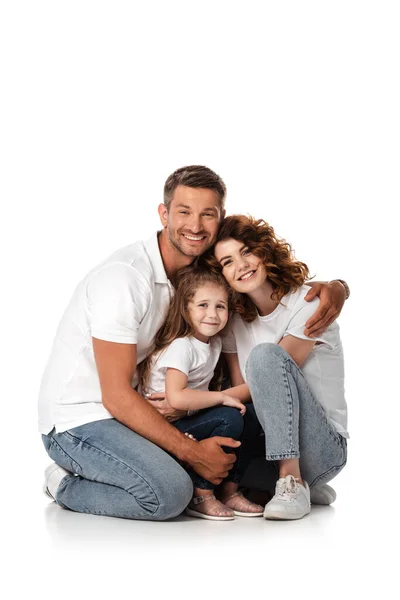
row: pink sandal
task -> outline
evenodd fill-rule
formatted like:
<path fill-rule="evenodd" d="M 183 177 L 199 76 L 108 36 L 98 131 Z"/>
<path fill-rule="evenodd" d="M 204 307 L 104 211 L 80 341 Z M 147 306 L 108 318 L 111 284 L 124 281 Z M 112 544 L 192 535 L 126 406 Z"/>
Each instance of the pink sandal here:
<path fill-rule="evenodd" d="M 258 517 L 263 516 L 264 508 L 260 505 L 256 504 L 245 498 L 241 492 L 237 491 L 231 495 L 225 500 L 223 502 L 224 505 L 232 509 L 235 515 L 243 517 Z M 234 502 L 235 506 L 229 506 L 227 503 L 234 498 L 238 498 L 239 502 Z M 256 511 L 248 510 L 252 508 L 258 509 Z"/>
<path fill-rule="evenodd" d="M 193 517 L 201 518 L 209 520 L 223 521 L 232 520 L 235 518 L 235 511 L 226 507 L 221 503 L 221 504 L 225 510 L 229 510 L 230 515 L 212 515 L 208 514 L 195 510 L 195 506 L 202 503 L 206 502 L 209 500 L 217 500 L 214 494 L 209 496 L 198 496 L 194 497 L 188 506 L 185 512 L 189 515 Z"/>

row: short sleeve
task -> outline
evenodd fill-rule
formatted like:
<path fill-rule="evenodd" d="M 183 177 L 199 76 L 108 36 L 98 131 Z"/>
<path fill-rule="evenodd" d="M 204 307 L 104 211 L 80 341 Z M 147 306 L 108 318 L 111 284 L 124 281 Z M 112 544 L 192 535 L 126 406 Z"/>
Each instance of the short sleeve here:
<path fill-rule="evenodd" d="M 324 343 L 331 347 L 332 345 L 329 333 L 329 329 L 321 334 L 320 336 L 311 338 L 304 334 L 305 325 L 309 318 L 314 315 L 319 305 L 320 299 L 317 297 L 309 302 L 304 300 L 303 298 L 299 301 L 298 306 L 289 323 L 283 337 L 290 335 L 301 339 Z"/>
<path fill-rule="evenodd" d="M 222 353 L 230 353 L 234 354 L 237 353 L 237 348 L 235 336 L 231 323 L 230 322 L 220 335 L 222 342 Z"/>
<path fill-rule="evenodd" d="M 176 369 L 188 376 L 192 368 L 194 357 L 193 349 L 188 338 L 178 338 L 173 341 L 162 353 L 158 359 L 155 367 L 156 369 L 165 373 L 168 368 Z"/>
<path fill-rule="evenodd" d="M 138 271 L 132 266 L 120 263 L 111 263 L 100 268 L 88 281 L 86 290 L 88 306 L 89 323 L 92 336 L 102 340 L 120 343 L 137 344 L 140 324 L 146 312 L 150 305 L 151 299 L 150 289 Z"/>

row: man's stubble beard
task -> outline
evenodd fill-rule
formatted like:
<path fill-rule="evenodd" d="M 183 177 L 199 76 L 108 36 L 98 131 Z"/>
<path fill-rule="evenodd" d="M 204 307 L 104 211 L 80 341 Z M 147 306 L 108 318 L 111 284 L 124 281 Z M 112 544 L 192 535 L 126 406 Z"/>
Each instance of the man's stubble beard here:
<path fill-rule="evenodd" d="M 172 231 L 167 227 L 168 238 L 170 242 L 178 252 L 184 256 L 194 258 L 200 256 L 208 250 L 214 243 L 214 241 L 208 244 L 199 252 L 194 249 L 189 253 L 183 250 L 179 242 L 180 236 L 178 232 L 175 238 Z"/>

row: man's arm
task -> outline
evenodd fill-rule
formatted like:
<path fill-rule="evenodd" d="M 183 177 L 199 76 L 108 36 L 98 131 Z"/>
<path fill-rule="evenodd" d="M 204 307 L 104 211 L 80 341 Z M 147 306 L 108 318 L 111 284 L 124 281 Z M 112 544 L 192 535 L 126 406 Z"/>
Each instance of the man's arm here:
<path fill-rule="evenodd" d="M 349 289 L 347 285 L 340 280 L 336 280 L 329 282 L 306 282 L 311 288 L 305 297 L 305 301 L 310 301 L 317 296 L 321 299 L 316 313 L 306 322 L 306 327 L 304 334 L 309 337 L 318 337 L 339 315 L 343 307 L 345 301 L 349 296 Z"/>
<path fill-rule="evenodd" d="M 135 344 L 123 344 L 92 338 L 95 358 L 101 386 L 103 404 L 113 417 L 137 433 L 174 455 L 180 460 L 189 464 L 197 473 L 213 483 L 218 484 L 227 476 L 235 460 L 234 453 L 229 454 L 224 452 L 220 446 L 238 447 L 241 443 L 229 438 L 216 437 L 200 442 L 195 442 L 184 435 L 171 425 L 139 394 L 132 388 L 131 383 L 136 368 L 137 356 L 137 348 Z"/>

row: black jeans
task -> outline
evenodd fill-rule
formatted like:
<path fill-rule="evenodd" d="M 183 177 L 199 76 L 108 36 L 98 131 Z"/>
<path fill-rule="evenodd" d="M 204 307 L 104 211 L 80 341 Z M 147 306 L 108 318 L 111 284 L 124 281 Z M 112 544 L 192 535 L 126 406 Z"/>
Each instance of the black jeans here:
<path fill-rule="evenodd" d="M 239 483 L 254 453 L 254 449 L 261 431 L 261 427 L 256 417 L 254 408 L 252 403 L 247 403 L 245 416 L 241 415 L 238 409 L 230 407 L 218 406 L 202 410 L 192 416 L 182 418 L 172 424 L 182 432 L 191 434 L 199 441 L 208 438 L 218 436 L 229 437 L 242 442 L 238 449 L 224 448 L 226 452 L 236 452 L 237 459 L 226 480 Z M 210 490 L 216 486 L 193 472 L 191 476 L 195 487 Z"/>

